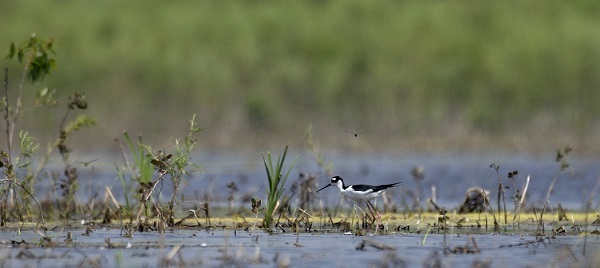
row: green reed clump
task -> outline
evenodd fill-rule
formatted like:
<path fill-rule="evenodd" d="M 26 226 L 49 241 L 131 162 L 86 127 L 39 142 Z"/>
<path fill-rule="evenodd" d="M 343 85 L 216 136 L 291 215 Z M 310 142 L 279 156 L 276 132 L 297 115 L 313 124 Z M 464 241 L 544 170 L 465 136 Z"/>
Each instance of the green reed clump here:
<path fill-rule="evenodd" d="M 267 190 L 268 195 L 264 220 L 264 224 L 265 228 L 269 228 L 271 226 L 274 213 L 277 209 L 280 203 L 279 200 L 283 192 L 285 183 L 297 159 L 297 156 L 293 161 L 285 174 L 282 174 L 283 165 L 288 151 L 288 147 L 287 144 L 282 154 L 278 158 L 274 168 L 270 152 L 267 152 L 266 157 L 263 153 L 263 161 L 267 175 L 269 188 Z"/>

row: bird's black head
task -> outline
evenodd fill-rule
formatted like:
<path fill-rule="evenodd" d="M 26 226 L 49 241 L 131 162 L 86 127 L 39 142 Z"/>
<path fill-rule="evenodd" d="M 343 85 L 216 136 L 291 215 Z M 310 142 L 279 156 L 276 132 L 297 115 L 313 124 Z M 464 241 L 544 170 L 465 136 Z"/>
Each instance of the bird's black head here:
<path fill-rule="evenodd" d="M 332 177 L 330 184 L 329 184 L 322 188 L 317 191 L 318 192 L 330 186 L 338 184 L 338 182 L 342 182 L 342 186 L 343 185 L 343 181 L 341 177 L 339 176 L 336 176 Z"/>

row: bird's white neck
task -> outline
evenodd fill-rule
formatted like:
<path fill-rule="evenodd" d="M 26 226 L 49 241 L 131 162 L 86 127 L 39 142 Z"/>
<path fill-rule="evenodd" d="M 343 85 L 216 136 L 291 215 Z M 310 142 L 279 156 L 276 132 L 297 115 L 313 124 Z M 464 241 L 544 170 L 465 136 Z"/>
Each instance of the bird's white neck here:
<path fill-rule="evenodd" d="M 344 184 L 342 180 L 338 180 L 340 181 L 337 181 L 336 185 L 339 190 L 342 191 L 344 190 Z"/>

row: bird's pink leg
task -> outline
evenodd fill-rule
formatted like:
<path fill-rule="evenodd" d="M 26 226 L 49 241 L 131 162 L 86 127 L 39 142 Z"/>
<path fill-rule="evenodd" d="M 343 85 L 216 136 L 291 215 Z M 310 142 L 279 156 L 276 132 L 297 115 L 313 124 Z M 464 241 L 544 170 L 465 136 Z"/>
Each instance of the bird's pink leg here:
<path fill-rule="evenodd" d="M 367 201 L 367 207 L 368 207 L 370 212 L 374 219 L 375 219 L 375 216 L 370 207 L 374 208 L 373 209 L 377 214 L 377 218 L 376 235 L 381 223 L 381 216 L 379 212 L 376 209 L 373 204 L 369 201 Z"/>

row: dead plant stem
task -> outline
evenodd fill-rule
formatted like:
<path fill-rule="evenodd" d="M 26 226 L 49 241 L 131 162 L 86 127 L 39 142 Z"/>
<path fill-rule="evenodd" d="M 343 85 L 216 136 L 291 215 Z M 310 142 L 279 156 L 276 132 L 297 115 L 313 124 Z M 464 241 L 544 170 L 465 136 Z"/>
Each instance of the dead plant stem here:
<path fill-rule="evenodd" d="M 495 216 L 492 205 L 490 203 L 489 198 L 485 192 L 486 191 L 483 191 L 484 197 L 485 198 L 485 202 L 490 209 L 491 213 L 493 217 L 494 223 L 494 229 L 496 232 L 499 228 L 499 225 Z M 486 217 L 486 230 L 487 228 L 487 216 Z M 487 215 L 487 213 L 485 214 Z"/>
<path fill-rule="evenodd" d="M 159 182 L 161 182 L 164 177 L 164 175 L 165 174 L 161 173 L 159 174 L 159 178 L 154 182 L 150 191 L 142 196 L 142 206 L 140 206 L 140 210 L 139 210 L 137 215 L 136 220 L 139 220 L 140 218 L 141 212 L 142 212 L 144 207 L 147 207 L 147 203 L 149 199 L 150 201 L 151 196 Z"/>
<path fill-rule="evenodd" d="M 541 228 L 541 233 L 544 234 L 545 234 L 545 228 L 543 222 L 543 216 L 547 206 L 549 203 L 550 196 L 551 194 L 556 181 L 558 178 L 558 176 L 555 176 L 549 186 L 548 191 L 546 196 L 546 200 L 541 212 L 540 211 L 539 228 Z"/>
<path fill-rule="evenodd" d="M 11 127 L 11 118 L 9 106 L 9 93 L 8 86 L 9 82 L 8 77 L 8 69 L 6 66 L 5 71 L 5 99 L 6 103 L 5 108 L 5 119 L 7 126 L 6 130 L 7 136 L 7 147 L 9 158 L 8 156 L 9 165 L 11 161 L 11 135 L 10 131 Z"/>
<path fill-rule="evenodd" d="M 252 234 L 256 226 L 258 217 L 258 212 L 256 212 L 255 215 L 255 221 L 252 228 L 250 232 L 250 236 Z"/>
<path fill-rule="evenodd" d="M 520 225 L 520 209 L 525 199 L 525 198 L 528 188 L 530 180 L 530 176 L 528 176 L 526 181 L 526 185 L 525 186 L 518 205 L 517 209 L 513 218 L 513 225 L 517 217 L 519 217 L 519 219 L 517 222 L 517 227 L 521 226 Z"/>

